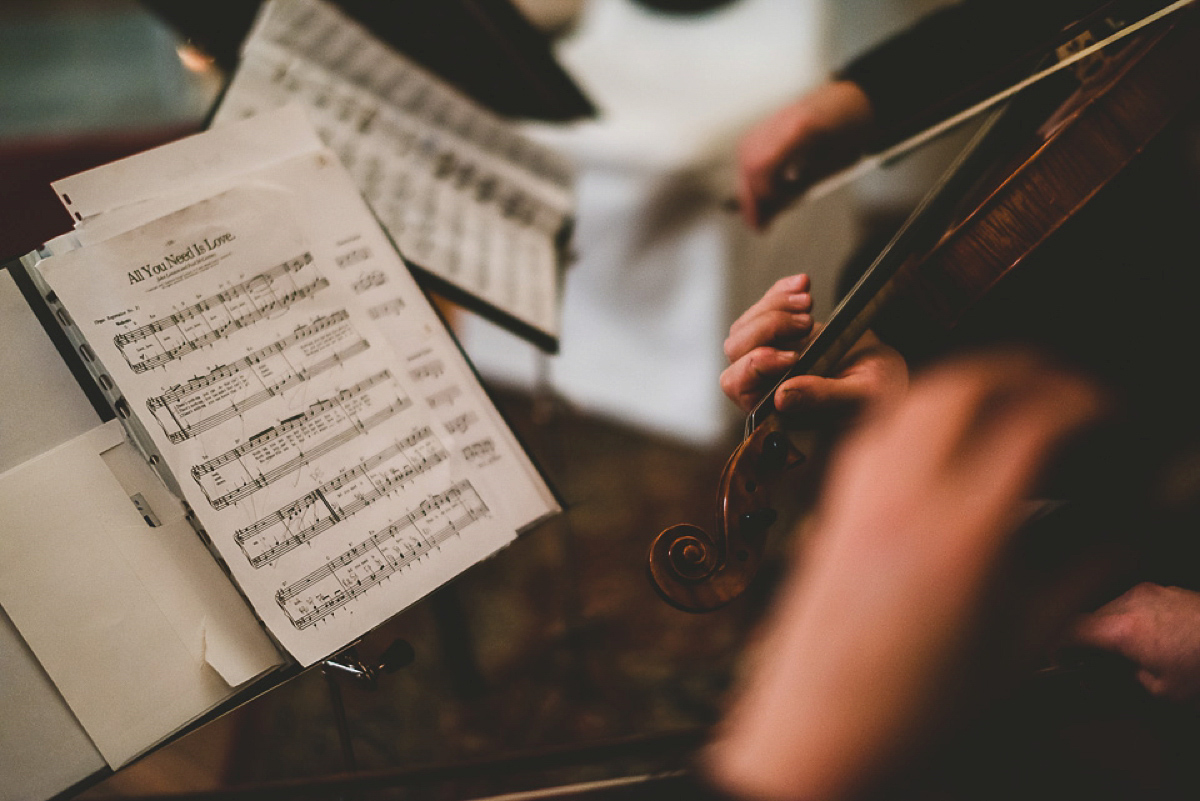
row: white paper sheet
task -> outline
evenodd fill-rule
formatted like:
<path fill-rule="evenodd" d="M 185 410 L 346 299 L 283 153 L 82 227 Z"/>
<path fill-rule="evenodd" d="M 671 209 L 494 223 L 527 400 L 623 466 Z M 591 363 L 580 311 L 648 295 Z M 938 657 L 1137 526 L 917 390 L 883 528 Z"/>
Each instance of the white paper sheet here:
<path fill-rule="evenodd" d="M 111 540 L 138 575 L 140 581 L 197 660 L 210 665 L 232 689 L 242 685 L 282 662 L 279 654 L 185 517 L 183 505 L 160 483 L 135 447 L 124 440 L 99 454 L 128 497 L 134 499 L 153 527 L 114 530 Z"/>
<path fill-rule="evenodd" d="M 571 174 L 566 159 L 520 135 L 515 128 L 398 54 L 331 5 L 314 0 L 265 3 L 258 22 L 244 46 L 242 60 L 214 118 L 214 127 L 293 102 L 303 103 L 322 139 L 337 154 L 399 248 L 415 263 L 475 297 L 553 338 L 559 332 L 560 258 L 555 238 L 572 213 Z"/>
<path fill-rule="evenodd" d="M 0 397 L 0 473 L 89 430 L 100 423 L 100 419 L 66 366 L 7 271 L 0 271 L 0 363 Z"/>
<path fill-rule="evenodd" d="M 124 442 L 124 430 L 114 420 L 0 476 L 0 507 L 5 513 L 5 536 L 0 539 L 0 602 L 110 767 L 118 767 L 230 696 L 230 685 L 203 659 L 202 640 L 218 629 L 221 637 L 236 637 L 243 664 L 232 666 L 248 679 L 281 662 L 277 653 L 185 521 L 178 519 L 157 529 L 148 526 L 101 455 Z"/>
<path fill-rule="evenodd" d="M 4 780 L 0 784 L 0 801 L 29 801 L 49 798 L 103 770 L 106 763 L 74 716 L 54 685 L 6 615 L 0 610 L 0 709 L 4 709 L 4 721 L 0 728 L 0 773 Z"/>
<path fill-rule="evenodd" d="M 0 801 L 13 801 L 48 798 L 100 771 L 107 765 L 7 615 L 0 610 L 0 707 L 5 713 L 0 730 Z M 0 474 L 97 426 L 101 421 L 54 348 L 7 271 L 0 271 L 0 342 L 0 375 L 21 378 L 0 382 Z"/>
<path fill-rule="evenodd" d="M 319 146 L 320 142 L 299 111 L 272 115 L 257 125 L 236 127 L 208 133 L 204 138 L 186 137 L 174 143 L 170 149 L 156 148 L 61 179 L 51 184 L 59 199 L 78 224 L 103 213 L 142 201 L 173 196 L 196 185 L 197 177 L 202 176 L 205 181 L 217 181 L 290 158 Z"/>
<path fill-rule="evenodd" d="M 190 181 L 226 190 L 180 209 L 180 199 L 194 189 L 161 197 L 162 207 L 179 210 L 118 235 L 44 261 L 39 267 L 93 348 L 97 360 L 138 415 L 237 582 L 274 635 L 302 665 L 329 655 L 516 537 L 517 532 L 559 510 L 556 501 L 486 397 L 457 348 L 331 151 L 321 149 L 236 176 L 226 171 L 228 138 L 195 139 L 214 142 L 211 154 L 195 141 L 181 143 L 190 164 L 210 163 L 216 179 L 201 170 Z M 141 221 L 115 198 L 123 226 Z M 81 224 L 81 234 L 106 223 L 102 214 Z M 176 143 L 153 155 L 156 163 L 167 162 Z M 265 125 L 261 116 L 237 125 Z M 142 198 L 139 215 L 153 204 Z"/>

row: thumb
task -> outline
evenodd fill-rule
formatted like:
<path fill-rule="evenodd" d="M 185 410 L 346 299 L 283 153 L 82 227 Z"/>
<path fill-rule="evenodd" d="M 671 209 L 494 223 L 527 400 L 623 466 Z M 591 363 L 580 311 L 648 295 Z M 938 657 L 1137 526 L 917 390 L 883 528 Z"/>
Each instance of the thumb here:
<path fill-rule="evenodd" d="M 868 383 L 854 375 L 836 378 L 808 375 L 796 377 L 786 382 L 777 389 L 775 399 L 777 410 L 788 412 L 828 412 L 857 410 L 869 399 Z"/>

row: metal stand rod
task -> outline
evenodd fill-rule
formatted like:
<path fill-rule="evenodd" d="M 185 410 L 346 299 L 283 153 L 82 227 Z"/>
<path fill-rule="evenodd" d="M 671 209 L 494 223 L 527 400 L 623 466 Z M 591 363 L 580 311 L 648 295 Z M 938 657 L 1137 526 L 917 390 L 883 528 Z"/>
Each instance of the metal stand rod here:
<path fill-rule="evenodd" d="M 322 673 L 326 680 L 334 713 L 334 717 L 342 752 L 344 767 L 346 772 L 352 774 L 357 772 L 357 762 L 355 756 L 341 689 L 338 678 L 327 665 L 322 665 Z"/>

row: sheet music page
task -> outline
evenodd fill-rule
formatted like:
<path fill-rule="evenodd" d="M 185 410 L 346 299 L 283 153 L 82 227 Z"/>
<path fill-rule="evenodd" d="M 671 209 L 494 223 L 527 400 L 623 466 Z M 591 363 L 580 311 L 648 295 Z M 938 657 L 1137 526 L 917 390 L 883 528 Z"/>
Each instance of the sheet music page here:
<path fill-rule="evenodd" d="M 178 197 L 194 202 L 211 193 L 211 183 L 231 180 L 247 172 L 309 152 L 321 146 L 321 141 L 297 111 L 264 115 L 253 125 L 230 126 L 202 137 L 187 137 L 176 142 L 169 148 L 155 148 L 59 179 L 51 184 L 64 209 L 75 221 L 76 232 L 92 234 L 92 241 L 98 241 L 97 228 L 101 221 L 108 232 L 130 229 L 115 227 L 114 212 L 142 201 L 152 200 L 157 203 Z M 143 222 L 165 213 L 142 215 Z"/>
<path fill-rule="evenodd" d="M 241 63 L 215 117 L 215 126 L 291 102 L 302 102 L 322 139 L 335 151 L 402 252 L 416 264 L 552 338 L 559 334 L 560 256 L 556 238 L 572 214 L 571 174 L 566 159 L 520 135 L 512 125 L 487 111 L 391 49 L 337 9 L 319 0 L 268 2 L 244 47 Z"/>
<path fill-rule="evenodd" d="M 42 275 L 66 306 L 106 372 L 144 426 L 236 581 L 270 631 L 305 666 L 334 652 L 508 542 L 521 530 L 560 510 L 555 499 L 483 391 L 460 352 L 331 150 L 321 149 L 241 176 L 226 190 L 122 234 L 41 262 Z"/>

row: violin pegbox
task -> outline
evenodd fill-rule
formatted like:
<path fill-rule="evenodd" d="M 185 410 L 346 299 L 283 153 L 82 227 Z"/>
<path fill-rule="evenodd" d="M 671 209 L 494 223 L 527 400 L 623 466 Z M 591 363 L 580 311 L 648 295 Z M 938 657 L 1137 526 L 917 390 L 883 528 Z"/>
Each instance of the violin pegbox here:
<path fill-rule="evenodd" d="M 791 441 L 776 418 L 771 418 L 752 433 L 731 456 L 724 469 L 718 491 L 719 514 L 714 537 L 695 525 L 683 524 L 670 527 L 659 534 L 651 545 L 648 565 L 652 585 L 664 600 L 679 609 L 690 612 L 708 612 L 724 606 L 744 591 L 757 572 L 765 553 L 768 533 L 780 517 L 772 498 L 791 470 L 806 462 L 806 457 Z"/>

